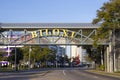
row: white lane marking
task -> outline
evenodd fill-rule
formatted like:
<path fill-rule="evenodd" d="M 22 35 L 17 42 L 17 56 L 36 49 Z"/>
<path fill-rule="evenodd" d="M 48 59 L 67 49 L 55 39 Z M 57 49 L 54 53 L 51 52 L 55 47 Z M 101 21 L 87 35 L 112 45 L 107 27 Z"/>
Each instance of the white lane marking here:
<path fill-rule="evenodd" d="M 94 76 L 92 77 L 96 78 L 98 78 L 100 77 Z"/>
<path fill-rule="evenodd" d="M 63 74 L 66 75 L 65 70 L 63 70 Z"/>

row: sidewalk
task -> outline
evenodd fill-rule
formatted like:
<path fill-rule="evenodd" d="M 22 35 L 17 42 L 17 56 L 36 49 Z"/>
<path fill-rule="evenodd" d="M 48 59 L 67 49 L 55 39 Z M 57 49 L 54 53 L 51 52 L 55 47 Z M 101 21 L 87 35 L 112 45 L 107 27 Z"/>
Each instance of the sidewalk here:
<path fill-rule="evenodd" d="M 117 73 L 109 73 L 104 71 L 92 70 L 85 70 L 88 72 L 97 74 L 109 76 L 116 77 L 120 78 L 120 71 L 119 73 L 115 72 Z"/>
<path fill-rule="evenodd" d="M 31 74 L 35 74 L 44 75 L 49 72 L 51 71 L 40 70 L 36 71 L 38 70 L 24 70 L 22 71 L 12 71 L 8 72 L 10 71 L 6 72 L 8 71 L 4 72 L 0 72 L 0 77 L 3 76 L 18 75 L 25 75 L 28 74 L 26 75 Z"/>

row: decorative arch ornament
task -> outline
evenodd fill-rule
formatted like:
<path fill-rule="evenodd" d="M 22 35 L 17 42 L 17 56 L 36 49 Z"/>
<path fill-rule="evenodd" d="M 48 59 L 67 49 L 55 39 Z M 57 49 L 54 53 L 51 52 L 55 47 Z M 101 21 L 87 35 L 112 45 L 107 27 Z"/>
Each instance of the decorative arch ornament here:
<path fill-rule="evenodd" d="M 33 44 L 44 45 L 42 44 L 46 45 L 51 44 L 56 44 L 54 45 L 58 44 L 62 45 L 62 44 L 66 45 L 67 44 L 73 44 L 77 45 L 82 44 L 92 44 L 94 40 L 90 37 L 93 36 L 96 34 L 96 29 L 91 30 L 89 33 L 90 34 L 85 35 L 83 34 L 83 30 L 81 29 L 77 31 L 70 30 L 66 29 L 61 29 L 53 28 L 55 29 L 48 28 L 46 29 L 41 29 L 34 31 L 32 31 L 28 33 L 22 35 L 18 38 L 14 40 L 13 40 L 8 44 L 13 44 L 11 45 L 18 44 Z"/>

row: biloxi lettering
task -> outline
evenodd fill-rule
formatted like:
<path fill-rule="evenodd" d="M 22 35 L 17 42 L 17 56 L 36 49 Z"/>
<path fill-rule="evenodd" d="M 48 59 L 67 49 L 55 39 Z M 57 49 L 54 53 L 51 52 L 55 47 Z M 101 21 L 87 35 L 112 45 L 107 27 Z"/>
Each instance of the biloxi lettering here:
<path fill-rule="evenodd" d="M 33 32 L 31 32 L 32 38 L 38 37 L 39 36 L 42 37 L 42 36 L 62 36 L 62 37 L 70 37 L 70 38 L 74 38 L 75 35 L 75 32 L 74 31 L 71 31 L 68 33 L 68 30 L 65 29 L 53 29 L 51 30 L 51 29 L 49 30 L 49 29 L 40 29 L 41 30 L 33 31 Z M 69 35 L 68 35 L 69 34 Z"/>

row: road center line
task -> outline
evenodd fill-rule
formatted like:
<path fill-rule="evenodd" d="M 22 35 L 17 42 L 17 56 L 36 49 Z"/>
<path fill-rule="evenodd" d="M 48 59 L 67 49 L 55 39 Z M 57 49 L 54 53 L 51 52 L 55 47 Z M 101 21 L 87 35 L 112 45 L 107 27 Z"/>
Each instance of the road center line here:
<path fill-rule="evenodd" d="M 65 70 L 63 70 L 63 74 L 66 75 Z"/>

